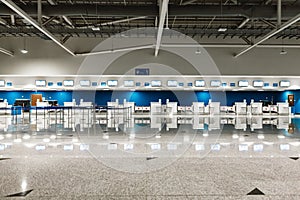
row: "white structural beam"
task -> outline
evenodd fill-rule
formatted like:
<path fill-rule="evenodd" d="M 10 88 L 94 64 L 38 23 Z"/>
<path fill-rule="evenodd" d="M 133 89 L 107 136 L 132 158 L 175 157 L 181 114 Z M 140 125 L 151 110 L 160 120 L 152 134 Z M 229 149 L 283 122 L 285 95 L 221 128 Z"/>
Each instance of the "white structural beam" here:
<path fill-rule="evenodd" d="M 75 28 L 72 21 L 71 22 L 71 18 L 70 20 L 67 16 L 62 16 L 62 17 L 67 24 L 69 25 L 73 28 Z"/>
<path fill-rule="evenodd" d="M 197 1 L 198 0 L 188 0 L 184 2 L 180 5 L 187 5 Z"/>
<path fill-rule="evenodd" d="M 159 51 L 161 41 L 162 37 L 163 30 L 165 21 L 168 8 L 168 4 L 169 0 L 163 0 L 160 12 L 159 26 L 158 28 L 156 44 L 155 51 L 155 56 L 157 56 Z"/>
<path fill-rule="evenodd" d="M 4 19 L 0 17 L 0 24 L 7 26 L 8 24 L 8 22 Z"/>
<path fill-rule="evenodd" d="M 11 19 L 11 24 L 14 25 L 15 25 L 15 16 L 14 15 L 10 15 Z"/>
<path fill-rule="evenodd" d="M 250 46 L 242 51 L 235 55 L 233 56 L 236 58 L 244 54 L 258 45 L 272 37 L 283 30 L 292 25 L 300 20 L 300 14 L 298 14 L 298 15 L 294 17 L 288 21 L 286 22 L 281 26 L 277 29 L 275 29 L 266 35 L 254 44 Z"/>
<path fill-rule="evenodd" d="M 248 23 L 250 19 L 251 18 L 246 18 L 246 19 L 242 21 L 240 25 L 238 27 L 239 29 L 243 27 L 245 25 L 247 24 L 245 23 Z"/>
<path fill-rule="evenodd" d="M 13 56 L 14 55 L 13 52 L 10 51 L 0 47 L 0 52 L 10 56 Z"/>
<path fill-rule="evenodd" d="M 37 10 L 38 18 L 38 22 L 41 26 L 42 22 L 42 4 L 41 0 L 38 0 L 37 3 Z"/>
<path fill-rule="evenodd" d="M 109 22 L 105 22 L 100 24 L 102 26 L 115 24 L 120 23 L 127 22 L 135 20 L 142 19 L 146 18 L 148 16 L 141 16 L 139 17 L 127 18 L 125 19 L 117 20 Z"/>
<path fill-rule="evenodd" d="M 50 5 L 57 5 L 57 2 L 54 0 L 47 0 Z"/>
<path fill-rule="evenodd" d="M 60 43 L 60 41 L 46 29 L 38 24 L 38 22 L 37 22 L 33 19 L 24 11 L 20 8 L 14 3 L 10 0 L 1 0 L 2 4 L 3 3 L 15 12 L 26 20 L 32 25 L 47 36 L 48 37 L 54 42 L 66 51 L 73 56 L 75 56 L 75 54 L 69 49 Z"/>

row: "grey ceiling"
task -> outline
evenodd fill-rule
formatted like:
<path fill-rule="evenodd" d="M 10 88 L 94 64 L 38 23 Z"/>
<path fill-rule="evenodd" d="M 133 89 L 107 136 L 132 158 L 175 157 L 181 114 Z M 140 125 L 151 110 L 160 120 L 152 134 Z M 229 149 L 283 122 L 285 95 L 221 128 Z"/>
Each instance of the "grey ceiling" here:
<path fill-rule="evenodd" d="M 265 35 L 277 27 L 277 0 L 173 0 L 169 0 L 167 23 L 169 28 L 173 29 L 193 37 L 206 37 L 228 38 L 239 37 L 245 40 L 252 38 L 258 38 Z M 157 0 L 108 0 L 104 1 L 90 0 L 42 0 L 42 25 L 54 35 L 62 38 L 75 37 L 109 37 L 114 34 L 129 30 L 134 28 L 151 27 L 158 26 L 159 16 L 159 4 Z M 36 29 L 2 3 L 0 3 L 0 37 L 22 36 L 43 37 L 43 34 Z M 282 0 L 282 24 L 300 13 L 300 1 L 296 0 Z M 38 0 L 21 0 L 14 2 L 33 18 L 38 21 L 37 10 Z M 300 25 L 299 21 L 273 37 L 278 38 L 300 39 Z M 227 28 L 227 31 L 223 32 L 218 31 L 219 28 Z M 96 31 L 94 28 L 100 28 Z"/>

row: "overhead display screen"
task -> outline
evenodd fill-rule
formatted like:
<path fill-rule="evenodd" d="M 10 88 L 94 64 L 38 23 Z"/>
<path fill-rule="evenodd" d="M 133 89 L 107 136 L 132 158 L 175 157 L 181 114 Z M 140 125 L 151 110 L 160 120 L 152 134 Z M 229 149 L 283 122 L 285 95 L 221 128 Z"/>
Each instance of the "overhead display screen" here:
<path fill-rule="evenodd" d="M 263 87 L 264 86 L 264 82 L 261 80 L 256 80 L 254 81 L 253 82 L 253 87 Z"/>
<path fill-rule="evenodd" d="M 249 86 L 249 82 L 246 80 L 242 80 L 238 81 L 238 86 L 241 87 L 248 87 Z"/>
<path fill-rule="evenodd" d="M 37 87 L 45 87 L 46 85 L 46 80 L 36 80 L 35 83 Z"/>
<path fill-rule="evenodd" d="M 0 87 L 4 87 L 5 85 L 5 81 L 4 80 L 0 80 Z"/>
<path fill-rule="evenodd" d="M 138 68 L 136 69 L 135 70 L 135 75 L 149 75 L 150 73 L 150 72 L 149 68 Z"/>
<path fill-rule="evenodd" d="M 196 80 L 195 82 L 195 86 L 198 87 L 204 87 L 205 85 L 205 81 L 203 80 Z"/>
<path fill-rule="evenodd" d="M 64 80 L 63 83 L 64 86 L 69 87 L 75 86 L 74 85 L 74 81 L 72 80 Z"/>
<path fill-rule="evenodd" d="M 90 80 L 80 80 L 80 86 L 85 87 L 89 87 L 90 85 Z"/>
<path fill-rule="evenodd" d="M 116 80 L 109 80 L 108 79 L 107 84 L 109 87 L 114 87 L 118 85 L 118 81 Z"/>
<path fill-rule="evenodd" d="M 155 80 L 151 81 L 151 86 L 154 87 L 160 87 L 161 85 L 161 81 L 159 80 Z"/>
<path fill-rule="evenodd" d="M 210 85 L 212 87 L 220 87 L 221 85 L 221 81 L 219 80 L 211 80 Z"/>
<path fill-rule="evenodd" d="M 170 87 L 177 87 L 178 84 L 176 80 L 168 80 L 167 82 L 167 86 Z"/>
<path fill-rule="evenodd" d="M 285 80 L 281 80 L 283 81 L 280 81 L 280 87 L 289 87 L 290 85 L 290 81 Z"/>
<path fill-rule="evenodd" d="M 132 80 L 125 80 L 124 82 L 124 86 L 127 87 L 134 87 L 134 81 Z"/>

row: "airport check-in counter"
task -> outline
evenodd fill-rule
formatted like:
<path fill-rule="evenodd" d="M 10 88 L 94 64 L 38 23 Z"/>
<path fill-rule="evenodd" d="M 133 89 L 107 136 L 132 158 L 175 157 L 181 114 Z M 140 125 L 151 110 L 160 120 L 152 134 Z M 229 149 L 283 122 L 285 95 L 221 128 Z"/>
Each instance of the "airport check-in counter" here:
<path fill-rule="evenodd" d="M 177 112 L 177 106 L 178 102 L 171 102 L 167 101 L 166 106 L 166 112 L 169 114 L 176 114 Z"/>
<path fill-rule="evenodd" d="M 278 114 L 281 115 L 289 115 L 290 111 L 289 106 L 289 104 L 284 102 L 281 102 L 277 103 L 278 110 Z"/>
<path fill-rule="evenodd" d="M 247 117 L 236 117 L 235 128 L 235 129 L 239 129 L 246 130 L 247 128 Z"/>
<path fill-rule="evenodd" d="M 193 129 L 204 129 L 204 123 L 205 119 L 203 117 L 195 116 L 194 115 L 192 123 L 193 127 Z"/>
<path fill-rule="evenodd" d="M 235 102 L 236 112 L 236 114 L 241 115 L 246 115 L 247 113 L 247 104 L 244 100 L 244 102 Z"/>
<path fill-rule="evenodd" d="M 6 101 L 3 102 L 0 102 L 0 114 L 10 114 L 11 110 L 10 110 L 12 106 L 7 104 L 9 103 Z"/>
<path fill-rule="evenodd" d="M 207 105 L 208 111 L 208 113 L 211 114 L 219 114 L 220 112 L 220 102 L 209 102 L 208 107 Z"/>
<path fill-rule="evenodd" d="M 166 121 L 166 129 L 168 132 L 170 128 L 177 128 L 178 124 L 178 122 L 177 117 L 173 118 L 172 116 L 171 118 L 167 118 Z"/>
<path fill-rule="evenodd" d="M 262 102 L 255 102 L 251 101 L 250 108 L 250 113 L 253 115 L 258 115 L 263 114 L 262 106 Z"/>
<path fill-rule="evenodd" d="M 151 114 L 161 114 L 162 112 L 162 106 L 161 101 L 157 102 L 151 102 L 150 105 L 150 110 Z"/>
<path fill-rule="evenodd" d="M 151 116 L 151 121 L 150 128 L 155 128 L 159 129 L 159 132 L 162 128 L 162 122 L 163 118 L 159 117 L 157 117 Z"/>
<path fill-rule="evenodd" d="M 263 127 L 263 118 L 261 117 L 251 117 L 250 122 L 250 128 L 253 132 L 255 129 L 262 129 Z"/>
<path fill-rule="evenodd" d="M 193 102 L 192 105 L 192 109 L 194 114 L 204 114 L 205 112 L 205 107 L 204 102 Z"/>
<path fill-rule="evenodd" d="M 277 122 L 277 126 L 276 124 L 277 129 L 288 129 L 289 127 L 290 122 L 291 124 L 291 118 L 289 117 L 278 117 Z"/>

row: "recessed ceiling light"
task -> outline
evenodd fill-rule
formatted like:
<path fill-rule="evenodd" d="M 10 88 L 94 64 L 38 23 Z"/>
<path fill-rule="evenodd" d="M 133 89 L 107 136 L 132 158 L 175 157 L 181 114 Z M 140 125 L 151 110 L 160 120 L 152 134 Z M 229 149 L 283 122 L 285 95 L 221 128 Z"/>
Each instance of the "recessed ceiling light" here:
<path fill-rule="evenodd" d="M 219 27 L 218 32 L 223 32 L 227 31 L 227 28 L 220 28 Z"/>
<path fill-rule="evenodd" d="M 92 30 L 95 31 L 100 31 L 100 28 L 98 27 L 92 27 Z"/>
<path fill-rule="evenodd" d="M 28 52 L 28 50 L 24 49 L 23 49 L 19 51 L 22 53 L 25 54 L 29 53 Z"/>
<path fill-rule="evenodd" d="M 280 52 L 280 55 L 286 55 L 287 53 L 287 51 L 283 50 Z"/>

